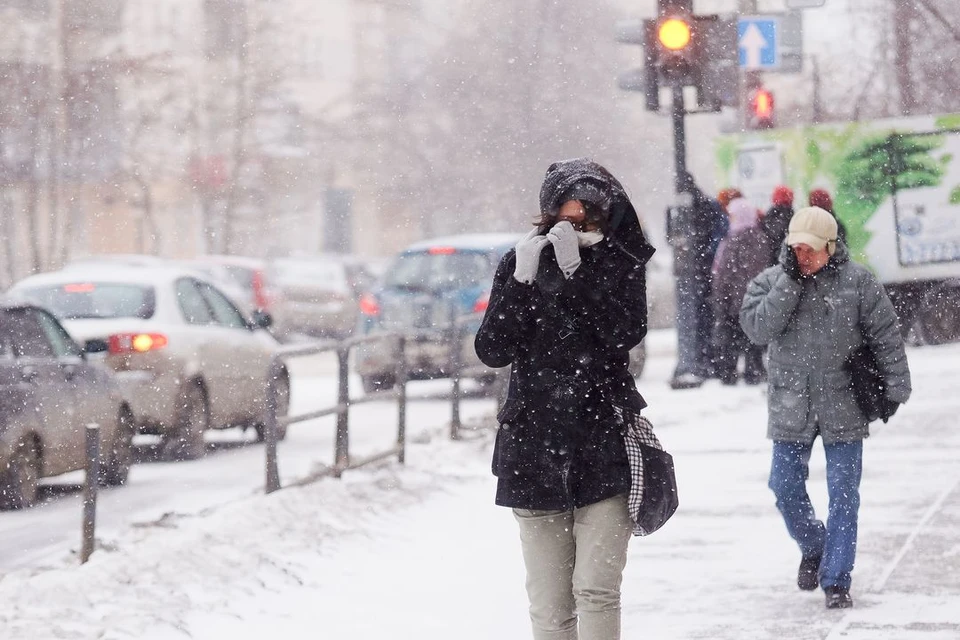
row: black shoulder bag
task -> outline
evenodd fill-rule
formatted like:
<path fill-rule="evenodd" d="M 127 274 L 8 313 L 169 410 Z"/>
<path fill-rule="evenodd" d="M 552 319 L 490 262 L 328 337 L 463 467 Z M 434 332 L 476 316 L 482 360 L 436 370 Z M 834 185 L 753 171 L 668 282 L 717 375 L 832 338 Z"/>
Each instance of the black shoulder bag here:
<path fill-rule="evenodd" d="M 896 412 L 899 404 L 886 399 L 886 384 L 882 376 L 873 353 L 868 344 L 864 343 L 847 357 L 845 364 L 846 370 L 850 373 L 855 401 L 870 423 L 880 418 L 884 423 Z"/>

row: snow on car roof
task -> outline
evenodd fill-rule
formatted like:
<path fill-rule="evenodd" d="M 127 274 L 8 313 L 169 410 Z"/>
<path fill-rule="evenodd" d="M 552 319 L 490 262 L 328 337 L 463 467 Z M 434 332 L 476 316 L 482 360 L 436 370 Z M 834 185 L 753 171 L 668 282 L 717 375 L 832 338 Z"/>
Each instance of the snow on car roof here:
<path fill-rule="evenodd" d="M 195 257 L 194 260 L 204 262 L 209 262 L 226 265 L 250 268 L 255 269 L 266 267 L 267 260 L 259 258 L 244 256 L 216 254 L 203 254 Z"/>
<path fill-rule="evenodd" d="M 424 251 L 432 247 L 443 246 L 453 247 L 457 249 L 472 250 L 490 250 L 514 245 L 522 235 L 515 233 L 473 233 L 440 237 L 419 241 L 407 247 L 404 252 Z"/>
<path fill-rule="evenodd" d="M 101 282 L 126 283 L 149 285 L 156 285 L 171 282 L 181 277 L 191 277 L 202 280 L 208 281 L 204 274 L 181 266 L 164 266 L 123 268 L 117 265 L 93 264 L 84 266 L 78 265 L 58 271 L 36 274 L 23 279 L 14 284 L 14 288 L 50 285 L 54 285 L 85 280 Z"/>

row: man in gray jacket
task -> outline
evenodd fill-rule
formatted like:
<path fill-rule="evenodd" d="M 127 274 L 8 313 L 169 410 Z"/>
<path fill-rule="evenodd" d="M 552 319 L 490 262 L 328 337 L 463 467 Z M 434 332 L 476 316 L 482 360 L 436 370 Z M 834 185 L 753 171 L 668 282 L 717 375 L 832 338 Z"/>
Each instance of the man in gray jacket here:
<path fill-rule="evenodd" d="M 780 255 L 780 263 L 764 270 L 749 284 L 740 313 L 741 326 L 752 343 L 769 345 L 768 382 L 768 435 L 773 441 L 772 464 L 769 483 L 789 533 L 799 546 L 802 554 L 797 583 L 802 590 L 824 589 L 827 608 L 851 607 L 850 586 L 855 557 L 862 459 L 862 440 L 869 435 L 868 420 L 855 401 L 850 374 L 844 366 L 847 357 L 865 343 L 872 350 L 885 383 L 889 416 L 911 393 L 910 373 L 895 311 L 883 288 L 866 268 L 850 261 L 845 246 L 837 241 L 837 223 L 831 214 L 817 207 L 806 207 L 794 213 Z M 817 519 L 805 486 L 812 444 L 819 434 L 825 450 L 829 506 L 826 526 Z"/>

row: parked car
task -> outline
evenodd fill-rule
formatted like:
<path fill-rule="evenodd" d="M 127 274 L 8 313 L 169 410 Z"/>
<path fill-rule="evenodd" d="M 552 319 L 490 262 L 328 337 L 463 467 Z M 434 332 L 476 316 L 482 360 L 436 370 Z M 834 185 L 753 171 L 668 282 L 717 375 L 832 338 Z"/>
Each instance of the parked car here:
<path fill-rule="evenodd" d="M 60 318 L 68 331 L 91 350 L 103 350 L 105 365 L 117 372 L 140 432 L 163 435 L 167 452 L 174 457 L 195 458 L 204 455 L 204 431 L 209 428 L 253 427 L 261 440 L 264 432 L 269 361 L 280 345 L 266 329 L 270 323 L 270 315 L 258 311 L 249 322 L 232 302 L 213 285 L 191 270 L 175 267 L 150 267 L 122 270 L 99 267 L 73 269 L 31 276 L 15 284 L 10 291 L 48 308 Z M 284 369 L 277 380 L 281 416 L 289 404 L 289 376 Z"/>
<path fill-rule="evenodd" d="M 278 335 L 286 337 L 296 334 L 304 334 L 312 336 L 342 338 L 352 334 L 357 322 L 359 299 L 363 292 L 371 287 L 374 279 L 360 261 L 351 257 L 326 255 L 319 257 L 294 257 L 273 259 L 268 265 L 267 280 L 275 296 L 272 311 Z"/>
<path fill-rule="evenodd" d="M 264 260 L 244 256 L 222 255 L 202 255 L 189 262 L 190 266 L 208 274 L 225 288 L 229 288 L 228 294 L 232 293 L 238 304 L 249 312 L 256 310 L 271 311 L 273 296 L 268 285 L 266 275 L 268 263 Z"/>
<path fill-rule="evenodd" d="M 0 305 L 0 506 L 7 508 L 29 507 L 37 501 L 39 479 L 85 468 L 85 425 L 95 423 L 100 426 L 101 474 L 99 482 L 109 485 L 120 485 L 126 482 L 132 462 L 132 440 L 135 428 L 131 411 L 110 371 L 94 360 L 75 343 L 55 317 L 43 309 L 29 303 L 5 300 Z"/>
<path fill-rule="evenodd" d="M 473 339 L 480 322 L 480 315 L 486 308 L 493 276 L 500 259 L 518 241 L 518 234 L 479 233 L 445 237 L 414 243 L 395 257 L 375 289 L 361 297 L 359 332 L 365 335 L 379 331 L 398 331 L 417 337 L 407 341 L 406 354 L 411 380 L 449 377 L 458 355 L 462 366 L 479 370 L 481 383 L 491 384 L 497 375 L 481 365 L 473 348 Z M 367 341 L 357 346 L 355 368 L 367 393 L 395 385 L 397 363 L 395 345 L 390 341 Z M 476 316 L 465 326 L 465 333 L 456 347 L 460 353 L 452 352 L 446 330 L 454 319 L 472 314 Z"/>

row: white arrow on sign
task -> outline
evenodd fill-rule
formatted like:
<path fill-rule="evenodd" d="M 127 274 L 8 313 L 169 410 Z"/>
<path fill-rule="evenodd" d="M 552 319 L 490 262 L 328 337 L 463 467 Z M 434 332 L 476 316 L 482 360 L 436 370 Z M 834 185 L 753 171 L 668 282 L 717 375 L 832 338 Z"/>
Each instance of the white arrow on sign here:
<path fill-rule="evenodd" d="M 761 65 L 761 51 L 770 45 L 769 44 L 755 23 L 751 22 L 748 25 L 739 43 L 740 47 L 745 50 L 746 56 L 745 68 L 759 68 Z"/>

